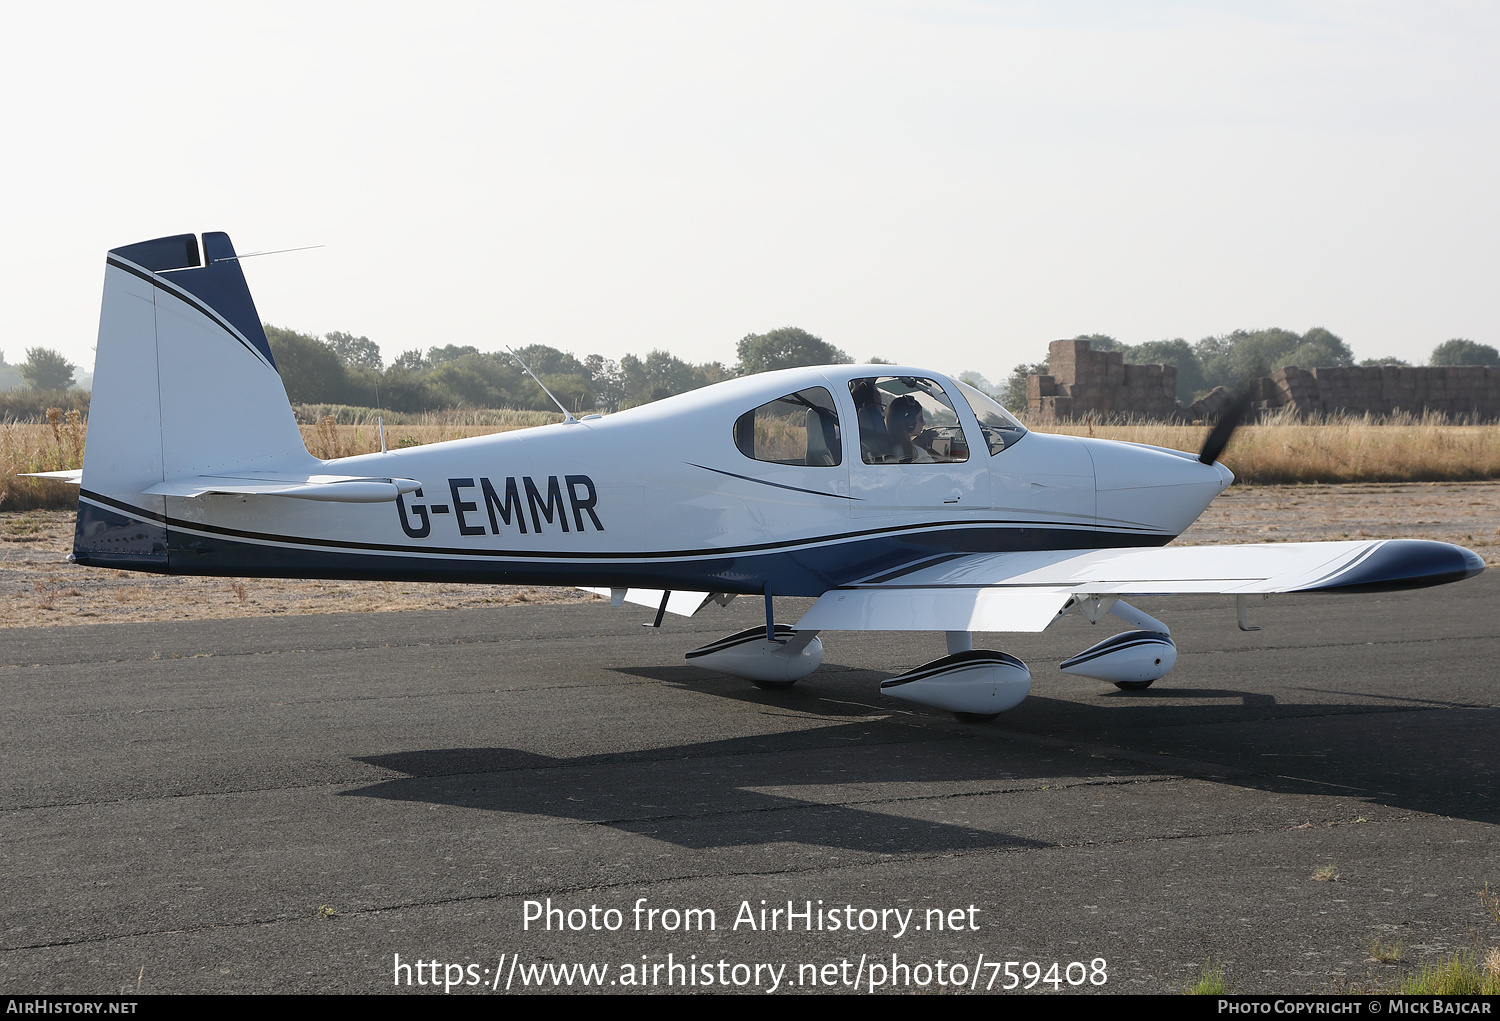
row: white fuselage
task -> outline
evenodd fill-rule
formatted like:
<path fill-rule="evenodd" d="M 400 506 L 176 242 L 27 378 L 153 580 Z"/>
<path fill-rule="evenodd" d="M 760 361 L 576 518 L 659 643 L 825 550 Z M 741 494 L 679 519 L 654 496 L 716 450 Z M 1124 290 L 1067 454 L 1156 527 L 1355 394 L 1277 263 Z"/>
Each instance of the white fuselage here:
<path fill-rule="evenodd" d="M 415 479 L 422 489 L 393 503 L 330 503 L 265 496 L 221 495 L 165 499 L 175 572 L 277 574 L 284 556 L 293 556 L 299 574 L 354 577 L 444 577 L 749 592 L 814 595 L 851 580 L 950 553 L 1159 545 L 1180 534 L 1233 478 L 1221 466 L 1204 466 L 1192 455 L 1136 445 L 1031 432 L 993 456 L 978 439 L 980 427 L 967 403 L 955 401 L 959 424 L 971 439 L 968 459 L 953 463 L 865 464 L 856 445 L 848 380 L 873 373 L 921 375 L 957 392 L 941 373 L 882 365 L 793 369 L 738 379 L 602 418 L 321 462 L 330 473 Z M 838 404 L 843 450 L 835 465 L 776 464 L 747 457 L 736 447 L 732 428 L 739 415 L 783 394 L 815 385 L 825 387 Z"/>

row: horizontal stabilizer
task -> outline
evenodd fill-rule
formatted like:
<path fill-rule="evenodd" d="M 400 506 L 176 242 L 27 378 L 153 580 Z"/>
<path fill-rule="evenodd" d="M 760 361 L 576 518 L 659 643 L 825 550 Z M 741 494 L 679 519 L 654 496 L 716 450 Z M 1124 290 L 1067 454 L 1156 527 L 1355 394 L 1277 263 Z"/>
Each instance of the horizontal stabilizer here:
<path fill-rule="evenodd" d="M 76 485 L 81 485 L 82 469 L 31 473 L 18 473 L 24 477 L 32 477 L 50 479 Z"/>
<path fill-rule="evenodd" d="M 286 473 L 282 472 L 246 472 L 231 476 L 199 476 L 160 483 L 145 490 L 146 494 L 184 498 L 196 498 L 208 495 L 244 495 L 275 496 L 335 503 L 373 503 L 392 502 L 399 496 L 417 491 L 421 484 L 415 480 L 399 478 Z"/>

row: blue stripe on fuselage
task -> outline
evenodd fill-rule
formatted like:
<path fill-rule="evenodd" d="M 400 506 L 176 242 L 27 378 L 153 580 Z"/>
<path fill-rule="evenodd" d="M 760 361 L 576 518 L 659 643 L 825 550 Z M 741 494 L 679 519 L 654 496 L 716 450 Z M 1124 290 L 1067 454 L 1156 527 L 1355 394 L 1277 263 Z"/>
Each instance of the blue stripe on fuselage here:
<path fill-rule="evenodd" d="M 919 525 L 758 545 L 754 548 L 630 553 L 536 552 L 383 545 L 245 532 L 171 519 L 85 490 L 80 501 L 80 519 L 119 518 L 124 512 L 166 531 L 169 573 L 226 576 L 308 577 L 353 580 L 398 580 L 520 584 L 594 585 L 759 593 L 769 581 L 777 594 L 817 596 L 832 588 L 944 554 L 1163 545 L 1171 536 L 1107 533 L 1084 527 L 1040 527 L 1010 523 L 979 525 Z M 101 564 L 91 548 L 75 547 L 78 563 Z M 141 564 L 141 569 L 163 570 L 162 566 Z"/>

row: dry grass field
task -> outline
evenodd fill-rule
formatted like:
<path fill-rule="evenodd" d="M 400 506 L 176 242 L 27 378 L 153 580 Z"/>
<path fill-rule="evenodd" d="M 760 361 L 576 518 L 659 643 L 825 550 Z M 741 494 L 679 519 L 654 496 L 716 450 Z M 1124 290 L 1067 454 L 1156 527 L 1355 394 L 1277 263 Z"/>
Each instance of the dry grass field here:
<path fill-rule="evenodd" d="M 559 422 L 562 416 L 554 412 L 500 409 L 455 410 L 446 412 L 393 416 L 386 421 L 385 429 L 388 448 L 393 449 L 475 436 L 506 432 Z M 379 427 L 375 419 L 368 415 L 357 416 L 354 422 L 344 422 L 332 415 L 320 415 L 315 425 L 300 425 L 304 440 L 312 455 L 325 459 L 375 452 L 380 449 Z"/>
<path fill-rule="evenodd" d="M 1337 418 L 1310 424 L 1289 417 L 1237 429 L 1221 460 L 1235 473 L 1238 483 L 1250 485 L 1375 482 L 1466 481 L 1500 479 L 1500 425 L 1454 425 L 1441 416 L 1403 416 L 1381 422 L 1365 417 Z M 1080 423 L 1057 427 L 1047 427 L 1046 431 L 1134 442 L 1191 451 L 1200 450 L 1210 427 L 1149 423 L 1102 425 Z"/>

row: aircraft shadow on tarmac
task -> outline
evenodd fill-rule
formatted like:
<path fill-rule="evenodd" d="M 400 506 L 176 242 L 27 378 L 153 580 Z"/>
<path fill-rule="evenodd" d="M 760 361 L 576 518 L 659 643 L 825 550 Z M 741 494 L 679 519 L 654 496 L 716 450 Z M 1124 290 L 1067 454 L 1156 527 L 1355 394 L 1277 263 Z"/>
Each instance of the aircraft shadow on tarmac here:
<path fill-rule="evenodd" d="M 1096 704 L 1036 695 L 992 725 L 967 729 L 938 714 L 879 704 L 869 689 L 873 671 L 834 669 L 820 684 L 767 692 L 690 667 L 672 666 L 621 671 L 780 712 L 802 724 L 822 717 L 847 721 L 749 737 L 568 758 L 506 748 L 459 748 L 410 751 L 359 760 L 409 775 L 345 793 L 352 796 L 441 804 L 591 822 L 690 848 L 745 846 L 785 841 L 878 853 L 911 854 L 986 848 L 1045 846 L 1045 842 L 954 823 L 817 800 L 819 794 L 847 802 L 861 799 L 850 786 L 900 785 L 919 804 L 946 783 L 964 792 L 1032 789 L 1038 779 L 1100 778 L 1157 777 L 1181 768 L 1163 755 L 1208 765 L 1183 774 L 1257 791 L 1296 795 L 1339 795 L 1395 808 L 1500 822 L 1500 751 L 1492 739 L 1500 708 L 1447 705 L 1419 699 L 1293 704 L 1265 693 L 1229 688 L 1180 688 L 1129 694 L 1101 691 Z M 1103 759 L 1006 738 L 1029 734 L 1119 750 Z M 805 800 L 785 793 L 785 788 L 822 789 Z M 883 808 L 903 798 L 870 794 Z"/>
<path fill-rule="evenodd" d="M 429 803 L 592 822 L 689 848 L 748 846 L 784 842 L 893 854 L 1046 846 L 1044 842 L 941 821 L 925 820 L 771 793 L 755 788 L 957 779 L 993 779 L 998 775 L 992 764 L 979 760 L 960 768 L 934 769 L 929 748 L 914 756 L 908 727 L 883 723 L 861 723 L 655 749 L 648 752 L 558 758 L 507 748 L 440 749 L 371 756 L 360 761 L 411 775 L 344 793 L 353 796 Z M 830 759 L 820 771 L 818 757 L 831 744 L 842 746 Z M 849 753 L 863 744 L 870 751 Z"/>

